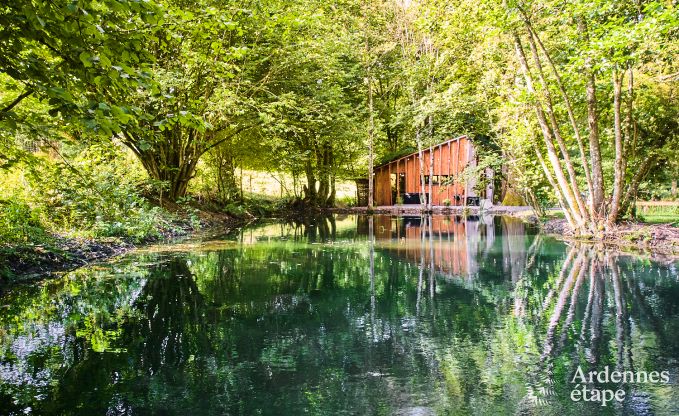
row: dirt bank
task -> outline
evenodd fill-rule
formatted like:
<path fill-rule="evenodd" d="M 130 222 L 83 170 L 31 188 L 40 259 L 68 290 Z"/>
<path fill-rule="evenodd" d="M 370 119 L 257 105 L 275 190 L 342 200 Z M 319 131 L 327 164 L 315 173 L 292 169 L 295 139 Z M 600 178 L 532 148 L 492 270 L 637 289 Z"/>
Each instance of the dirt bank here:
<path fill-rule="evenodd" d="M 675 256 L 679 257 L 679 228 L 668 224 L 648 224 L 632 222 L 623 222 L 604 234 L 602 241 L 606 246 L 613 246 L 622 249 L 628 249 L 667 256 Z M 541 224 L 542 229 L 545 233 L 557 235 L 568 240 L 582 241 L 575 237 L 564 219 L 551 219 Z"/>
<path fill-rule="evenodd" d="M 214 229 L 223 232 L 238 226 L 244 221 L 221 213 L 203 210 L 196 210 L 191 214 L 199 216 L 199 225 L 194 221 L 189 221 L 179 210 L 172 210 L 179 215 L 177 222 L 171 230 L 161 232 L 159 236 L 134 243 L 117 238 L 102 238 L 98 239 L 82 238 L 70 238 L 57 235 L 53 235 L 45 242 L 38 244 L 28 244 L 17 246 L 0 246 L 0 285 L 39 279 L 55 273 L 70 270 L 120 255 L 136 248 L 160 241 L 186 238 L 196 233 Z"/>

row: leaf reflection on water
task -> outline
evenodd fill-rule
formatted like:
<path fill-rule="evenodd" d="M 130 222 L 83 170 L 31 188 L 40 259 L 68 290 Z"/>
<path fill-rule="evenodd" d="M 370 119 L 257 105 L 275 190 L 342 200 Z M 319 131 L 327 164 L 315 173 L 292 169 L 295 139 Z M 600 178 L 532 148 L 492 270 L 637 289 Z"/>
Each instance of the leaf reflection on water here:
<path fill-rule="evenodd" d="M 444 217 L 336 216 L 288 224 L 274 223 L 253 226 L 223 237 L 134 252 L 111 263 L 80 269 L 54 280 L 14 288 L 4 295 L 0 331 L 0 410 L 7 414 L 23 414 L 26 409 L 37 414 L 184 414 L 188 408 L 197 414 L 296 414 L 300 413 L 455 414 L 673 414 L 678 412 L 679 288 L 677 262 L 660 263 L 583 244 L 566 244 L 537 232 L 516 219 L 504 217 Z M 621 370 L 669 371 L 671 383 L 604 386 L 626 390 L 625 402 L 604 408 L 594 403 L 570 401 L 574 369 L 598 370 L 608 366 Z"/>

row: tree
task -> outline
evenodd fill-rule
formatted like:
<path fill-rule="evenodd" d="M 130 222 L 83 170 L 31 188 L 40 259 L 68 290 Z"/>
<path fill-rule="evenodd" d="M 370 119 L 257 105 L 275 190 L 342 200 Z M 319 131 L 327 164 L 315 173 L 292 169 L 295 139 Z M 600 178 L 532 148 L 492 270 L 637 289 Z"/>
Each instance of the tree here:
<path fill-rule="evenodd" d="M 548 163 L 542 159 L 543 146 L 535 146 L 536 154 L 566 214 L 567 220 L 576 233 L 598 235 L 605 229 L 610 229 L 620 218 L 639 182 L 634 176 L 644 177 L 658 160 L 658 154 L 673 137 L 648 145 L 645 156 L 633 151 L 639 138 L 638 125 L 635 109 L 635 73 L 654 72 L 659 75 L 670 68 L 666 61 L 677 48 L 670 40 L 677 21 L 673 6 L 658 2 L 614 4 L 605 2 L 595 5 L 585 2 L 570 4 L 558 14 L 550 13 L 557 6 L 549 2 L 521 3 L 505 3 L 508 19 L 504 25 L 513 45 L 527 95 L 541 133 Z M 607 76 L 612 82 L 608 85 L 613 102 L 602 101 L 601 89 L 605 87 L 599 79 Z M 605 164 L 612 160 L 612 192 L 606 192 Z M 584 172 L 588 200 L 582 195 L 578 171 Z M 581 106 L 571 98 L 576 92 L 585 96 L 585 105 Z M 587 126 L 584 130 L 579 118 L 586 114 Z M 566 49 L 572 58 L 553 52 Z M 630 164 L 638 165 L 636 173 L 627 169 Z M 582 130 L 588 131 L 588 142 L 584 141 Z M 605 130 L 601 126 L 607 122 L 613 128 Z M 609 137 L 611 144 L 603 140 L 602 133 Z M 628 85 L 623 93 L 623 81 Z M 571 152 L 579 156 L 572 160 Z"/>
<path fill-rule="evenodd" d="M 242 68 L 247 61 L 248 45 L 254 42 L 251 24 L 255 24 L 246 11 L 238 9 L 216 8 L 207 2 L 188 7 L 173 6 L 166 11 L 161 33 L 147 40 L 147 46 L 155 57 L 154 82 L 150 88 L 138 91 L 130 108 L 136 118 L 121 130 L 120 140 L 135 153 L 152 179 L 165 183 L 169 200 L 174 200 L 185 195 L 190 181 L 195 174 L 198 162 L 205 153 L 239 133 L 256 126 L 256 115 L 248 106 L 253 87 Z"/>
<path fill-rule="evenodd" d="M 32 137 L 54 135 L 57 120 L 76 128 L 83 125 L 108 136 L 131 118 L 122 101 L 112 100 L 113 96 L 122 97 L 148 84 L 152 58 L 144 47 L 147 38 L 153 36 L 163 15 L 162 8 L 150 1 L 141 2 L 108 0 L 95 2 L 41 1 L 27 2 L 4 1 L 0 9 L 0 66 L 2 74 L 0 78 L 0 139 L 4 150 L 0 156 L 0 165 L 8 166 L 25 155 L 14 147 L 13 136 L 19 134 Z"/>
<path fill-rule="evenodd" d="M 281 5 L 276 11 L 280 28 L 272 37 L 270 48 L 258 52 L 265 56 L 261 70 L 267 81 L 257 99 L 263 139 L 270 150 L 267 157 L 275 161 L 274 165 L 305 178 L 302 203 L 312 206 L 333 206 L 335 199 L 335 184 L 338 177 L 353 177 L 363 163 L 364 154 L 361 150 L 363 138 L 359 131 L 363 119 L 362 96 L 363 83 L 356 51 L 362 43 L 360 36 L 347 29 L 358 27 L 356 17 L 361 9 L 338 10 L 321 2 L 310 1 L 294 5 Z"/>

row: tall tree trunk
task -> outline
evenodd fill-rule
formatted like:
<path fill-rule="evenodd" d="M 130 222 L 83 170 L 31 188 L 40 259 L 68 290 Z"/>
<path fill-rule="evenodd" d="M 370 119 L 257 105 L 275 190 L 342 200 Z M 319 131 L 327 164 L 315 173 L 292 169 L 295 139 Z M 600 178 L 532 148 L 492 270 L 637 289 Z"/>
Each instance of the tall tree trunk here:
<path fill-rule="evenodd" d="M 547 150 L 547 155 L 553 169 L 556 179 L 559 188 L 567 205 L 563 206 L 564 210 L 570 210 L 571 217 L 574 222 L 576 233 L 585 233 L 585 223 L 581 213 L 580 208 L 575 199 L 574 192 L 564 175 L 562 166 L 553 142 L 553 134 L 548 124 L 543 110 L 534 88 L 532 78 L 519 36 L 513 31 L 515 51 L 523 72 L 524 78 L 528 92 L 536 98 L 534 107 Z"/>
<path fill-rule="evenodd" d="M 548 64 L 555 78 L 557 85 L 566 108 L 570 124 L 577 142 L 582 168 L 585 173 L 585 177 L 590 197 L 588 199 L 588 207 L 590 218 L 596 217 L 592 201 L 593 189 L 591 174 L 585 153 L 585 149 L 578 125 L 575 118 L 570 99 L 563 84 L 561 76 L 548 52 L 537 33 L 533 28 L 525 13 L 521 12 L 528 27 L 530 35 L 534 38 L 546 58 Z"/>
<path fill-rule="evenodd" d="M 626 191 L 621 203 L 620 214 L 624 214 L 628 211 L 632 201 L 636 196 L 640 184 L 651 169 L 654 166 L 659 162 L 659 158 L 655 154 L 651 154 L 643 161 L 629 183 Z"/>
<path fill-rule="evenodd" d="M 545 78 L 540 57 L 538 51 L 534 37 L 529 24 L 525 23 L 528 33 L 528 39 L 532 55 L 535 63 L 537 75 L 542 87 L 542 93 L 546 111 L 550 122 L 551 128 L 562 155 L 576 202 L 578 206 L 579 213 L 584 220 L 588 220 L 588 212 L 579 190 L 576 173 L 565 143 L 561 135 L 559 123 L 556 118 L 553 108 L 553 103 L 549 87 Z"/>
<path fill-rule="evenodd" d="M 541 152 L 537 145 L 534 142 L 534 151 L 537 156 L 541 166 L 550 184 L 554 190 L 560 205 L 563 209 L 564 215 L 569 225 L 573 229 L 575 229 L 576 225 L 571 215 L 570 211 L 566 208 L 566 204 L 563 195 L 550 170 L 545 162 Z"/>
<path fill-rule="evenodd" d="M 369 175 L 369 185 L 368 208 L 373 209 L 374 193 L 374 132 L 375 128 L 374 121 L 373 106 L 372 83 L 369 76 L 368 83 L 368 90 L 369 112 L 369 144 L 368 142 L 369 150 L 369 161 L 368 165 Z"/>
<path fill-rule="evenodd" d="M 598 117 L 598 107 L 596 89 L 596 80 L 591 63 L 591 58 L 585 57 L 584 71 L 586 75 L 586 97 L 588 117 L 590 158 L 592 183 L 593 191 L 591 197 L 597 221 L 604 216 L 604 204 L 605 192 L 602 163 L 600 148 Z M 588 40 L 587 31 L 587 25 L 582 19 L 578 19 L 578 30 L 584 35 L 586 40 Z"/>
<path fill-rule="evenodd" d="M 165 195 L 169 200 L 174 201 L 186 195 L 189 181 L 194 177 L 196 169 L 197 158 L 190 158 L 180 157 L 170 148 L 164 149 L 164 151 L 158 152 L 151 150 L 142 151 L 138 150 L 135 152 L 150 178 L 161 183 L 167 189 L 162 189 L 161 193 Z"/>
<path fill-rule="evenodd" d="M 316 188 L 316 177 L 312 165 L 311 160 L 307 159 L 305 167 L 305 172 L 307 180 L 307 184 L 304 188 L 305 200 L 311 204 L 315 204 L 317 199 L 316 197 L 317 193 Z"/>
<path fill-rule="evenodd" d="M 433 205 L 433 186 L 434 161 L 433 148 L 434 147 L 430 146 L 429 151 L 429 172 L 428 201 L 427 206 L 428 210 L 431 210 Z"/>
<path fill-rule="evenodd" d="M 336 194 L 336 179 L 334 174 L 331 175 L 330 184 L 330 193 L 326 201 L 326 205 L 327 207 L 331 207 L 335 206 Z"/>
<path fill-rule="evenodd" d="M 610 208 L 607 221 L 608 226 L 612 226 L 617 221 L 622 195 L 624 182 L 623 159 L 623 149 L 621 111 L 622 78 L 624 74 L 619 76 L 618 71 L 614 70 L 612 75 L 613 79 L 614 111 L 614 142 L 615 154 L 613 191 Z"/>
<path fill-rule="evenodd" d="M 374 163 L 373 159 L 374 147 L 374 136 L 375 126 L 374 119 L 373 98 L 372 77 L 371 52 L 368 29 L 369 8 L 369 4 L 365 3 L 366 9 L 364 13 L 365 23 L 365 54 L 367 78 L 368 100 L 368 153 L 369 151 L 368 160 L 368 178 L 369 182 L 368 201 L 368 210 L 372 210 L 374 202 Z"/>
<path fill-rule="evenodd" d="M 322 151 L 319 159 L 317 164 L 319 167 L 319 179 L 318 177 L 319 184 L 315 204 L 320 206 L 324 206 L 327 200 L 329 192 L 329 177 L 326 171 L 326 152 Z"/>
<path fill-rule="evenodd" d="M 427 200 L 426 195 L 425 181 L 424 174 L 424 170 L 423 151 L 422 146 L 421 133 L 419 127 L 417 127 L 416 134 L 416 139 L 418 150 L 419 169 L 420 185 L 420 202 L 423 209 L 426 209 Z"/>

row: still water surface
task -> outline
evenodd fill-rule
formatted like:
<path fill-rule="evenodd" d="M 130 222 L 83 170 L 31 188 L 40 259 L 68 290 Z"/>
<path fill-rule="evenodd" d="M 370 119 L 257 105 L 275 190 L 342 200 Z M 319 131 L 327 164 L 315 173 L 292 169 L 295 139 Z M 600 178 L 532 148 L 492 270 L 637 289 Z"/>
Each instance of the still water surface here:
<path fill-rule="evenodd" d="M 294 224 L 270 223 L 255 225 L 226 236 L 132 253 L 110 263 L 87 267 L 41 283 L 16 287 L 0 298 L 0 414 L 109 415 L 245 415 L 352 414 L 361 415 L 508 414 L 563 415 L 614 414 L 679 415 L 679 262 L 659 262 L 584 246 L 569 245 L 539 234 L 516 219 L 503 217 L 461 218 L 442 216 L 419 218 L 339 216 Z M 667 371 L 669 382 L 592 382 L 587 389 L 624 391 L 624 402 L 572 402 L 573 377 L 579 365 L 585 371 Z"/>

